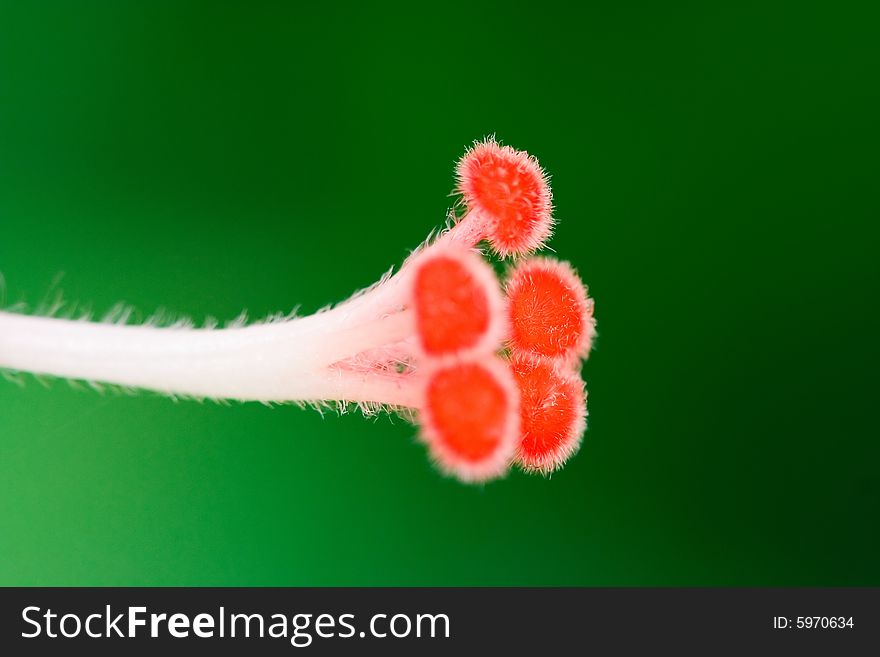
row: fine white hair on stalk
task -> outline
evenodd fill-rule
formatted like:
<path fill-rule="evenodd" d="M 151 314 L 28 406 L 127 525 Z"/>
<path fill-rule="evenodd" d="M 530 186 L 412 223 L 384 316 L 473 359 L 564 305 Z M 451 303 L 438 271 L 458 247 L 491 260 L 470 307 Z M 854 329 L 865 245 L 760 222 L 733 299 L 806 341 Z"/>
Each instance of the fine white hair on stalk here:
<path fill-rule="evenodd" d="M 153 390 L 173 398 L 220 399 L 274 403 L 300 402 L 321 405 L 328 400 L 354 404 L 368 413 L 386 409 L 419 406 L 414 357 L 419 354 L 416 321 L 410 297 L 413 263 L 433 257 L 449 258 L 451 245 L 425 243 L 415 250 L 396 274 L 389 270 L 379 282 L 339 304 L 308 316 L 296 316 L 296 312 L 272 314 L 260 321 L 250 322 L 245 311 L 220 329 L 216 320 L 208 317 L 199 328 L 191 318 L 177 315 L 161 308 L 142 321 L 132 305 L 120 302 L 111 307 L 97 322 L 74 319 L 76 306 L 65 302 L 59 288 L 60 276 L 53 281 L 47 296 L 32 315 L 0 310 L 0 369 L 32 373 L 36 376 L 80 380 L 100 393 L 109 387 Z M 486 288 L 498 285 L 480 279 Z"/>

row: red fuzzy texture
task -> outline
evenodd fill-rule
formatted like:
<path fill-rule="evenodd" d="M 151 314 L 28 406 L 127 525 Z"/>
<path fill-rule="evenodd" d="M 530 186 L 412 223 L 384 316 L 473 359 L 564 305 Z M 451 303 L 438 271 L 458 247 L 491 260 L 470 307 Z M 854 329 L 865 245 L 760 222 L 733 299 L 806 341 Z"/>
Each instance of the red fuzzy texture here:
<path fill-rule="evenodd" d="M 579 377 L 564 370 L 552 361 L 544 359 L 514 356 L 511 361 L 512 369 L 520 391 L 521 439 L 516 458 L 523 470 L 549 473 L 560 468 L 579 448 L 586 423 L 586 401 L 583 383 Z"/>
<path fill-rule="evenodd" d="M 518 151 L 508 146 L 502 146 L 491 138 L 474 145 L 459 162 L 457 169 L 459 188 L 470 212 L 476 212 L 485 223 L 484 232 L 493 249 L 501 256 L 529 253 L 541 247 L 552 231 L 552 196 L 545 174 L 535 159 L 523 151 Z"/>
<path fill-rule="evenodd" d="M 432 356 L 450 354 L 475 347 L 486 335 L 493 323 L 492 313 L 495 309 L 489 297 L 495 291 L 488 288 L 485 280 L 475 268 L 481 266 L 481 262 L 474 262 L 460 254 L 442 252 L 438 255 L 427 253 L 416 269 L 413 286 L 413 304 L 416 315 L 417 329 L 421 345 L 426 354 Z"/>
<path fill-rule="evenodd" d="M 458 362 L 439 368 L 431 373 L 425 391 L 422 416 L 425 435 L 435 459 L 442 469 L 466 481 L 478 481 L 498 476 L 506 471 L 517 445 L 519 425 L 517 388 L 508 366 L 492 355 L 486 360 Z"/>
<path fill-rule="evenodd" d="M 544 258 L 533 258 L 515 267 L 509 274 L 506 286 L 508 323 L 508 342 L 513 351 L 545 357 L 570 361 L 589 352 L 595 330 L 592 300 L 588 298 L 585 286 L 568 264 Z"/>

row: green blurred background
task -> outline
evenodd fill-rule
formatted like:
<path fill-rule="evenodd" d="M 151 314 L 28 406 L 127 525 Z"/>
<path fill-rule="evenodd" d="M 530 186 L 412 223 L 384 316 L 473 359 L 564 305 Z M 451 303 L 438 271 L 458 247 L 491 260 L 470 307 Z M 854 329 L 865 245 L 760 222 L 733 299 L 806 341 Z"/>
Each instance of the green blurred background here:
<path fill-rule="evenodd" d="M 0 2 L 0 262 L 7 303 L 38 305 L 57 291 L 100 314 L 121 300 L 147 314 L 160 307 L 192 317 L 259 316 L 296 306 L 309 313 L 372 282 L 441 223 L 451 199 L 453 163 L 470 141 L 488 134 L 537 155 L 552 175 L 559 226 L 551 246 L 579 269 L 596 299 L 601 340 L 584 370 L 590 393 L 590 427 L 580 454 L 551 480 L 515 474 L 483 487 L 466 487 L 436 473 L 405 421 L 250 405 L 224 406 L 71 390 L 65 383 L 0 384 L 0 585 L 880 585 L 880 486 L 877 417 L 878 318 L 878 15 L 871 4 L 678 3 L 483 3 L 305 8 L 283 2 Z"/>

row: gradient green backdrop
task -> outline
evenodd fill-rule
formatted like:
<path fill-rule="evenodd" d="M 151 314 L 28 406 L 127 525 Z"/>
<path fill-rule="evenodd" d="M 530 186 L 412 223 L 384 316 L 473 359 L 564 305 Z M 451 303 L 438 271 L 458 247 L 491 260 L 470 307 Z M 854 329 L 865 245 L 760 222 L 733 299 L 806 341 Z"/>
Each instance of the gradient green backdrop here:
<path fill-rule="evenodd" d="M 437 475 L 405 421 L 250 405 L 178 403 L 153 395 L 101 395 L 28 379 L 24 388 L 0 381 L 0 585 L 880 585 L 878 401 L 878 14 L 853 4 L 679 3 L 486 3 L 308 8 L 282 2 L 0 2 L 0 266 L 7 303 L 39 304 L 57 291 L 102 313 L 121 300 L 148 314 L 159 306 L 194 317 L 316 309 L 368 284 L 443 221 L 454 162 L 471 140 L 491 133 L 538 156 L 552 175 L 559 227 L 551 246 L 579 269 L 595 296 L 601 338 L 584 371 L 590 394 L 590 427 L 580 454 L 551 480 L 518 474 L 484 487 L 468 487 Z"/>

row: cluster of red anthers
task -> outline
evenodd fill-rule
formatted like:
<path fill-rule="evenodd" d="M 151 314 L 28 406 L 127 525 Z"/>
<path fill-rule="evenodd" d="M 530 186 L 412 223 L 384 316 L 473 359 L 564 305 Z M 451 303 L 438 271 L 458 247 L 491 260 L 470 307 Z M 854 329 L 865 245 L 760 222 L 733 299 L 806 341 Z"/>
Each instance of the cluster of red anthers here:
<path fill-rule="evenodd" d="M 553 225 L 551 195 L 545 174 L 533 157 L 489 139 L 475 144 L 457 164 L 458 186 L 464 210 L 450 228 L 417 250 L 395 274 L 336 307 L 306 317 L 220 329 L 192 329 L 127 326 L 0 312 L 0 368 L 95 382 L 103 382 L 179 396 L 271 402 L 358 403 L 365 409 L 384 408 L 405 411 L 420 424 L 420 434 L 440 468 L 464 481 L 483 481 L 503 475 L 514 463 L 526 471 L 549 473 L 560 467 L 578 449 L 586 425 L 585 388 L 579 374 L 580 361 L 589 353 L 594 333 L 593 306 L 580 279 L 566 263 L 531 255 L 548 240 Z M 503 285 L 480 245 L 488 244 L 487 253 L 508 262 Z"/>
<path fill-rule="evenodd" d="M 514 463 L 526 471 L 548 474 L 559 468 L 579 449 L 586 422 L 586 392 L 578 369 L 589 352 L 594 335 L 593 303 L 579 277 L 567 263 L 532 254 L 543 246 L 553 227 L 551 193 L 546 175 L 533 157 L 490 139 L 474 144 L 457 166 L 458 187 L 465 210 L 452 227 L 409 259 L 395 277 L 379 286 L 393 286 L 399 276 L 406 291 L 406 307 L 413 311 L 415 331 L 408 347 L 398 351 L 397 368 L 404 371 L 396 380 L 414 382 L 418 392 L 414 403 L 423 439 L 440 469 L 465 481 L 483 481 L 503 475 Z M 478 245 L 485 241 L 496 258 L 513 260 L 501 283 Z"/>

